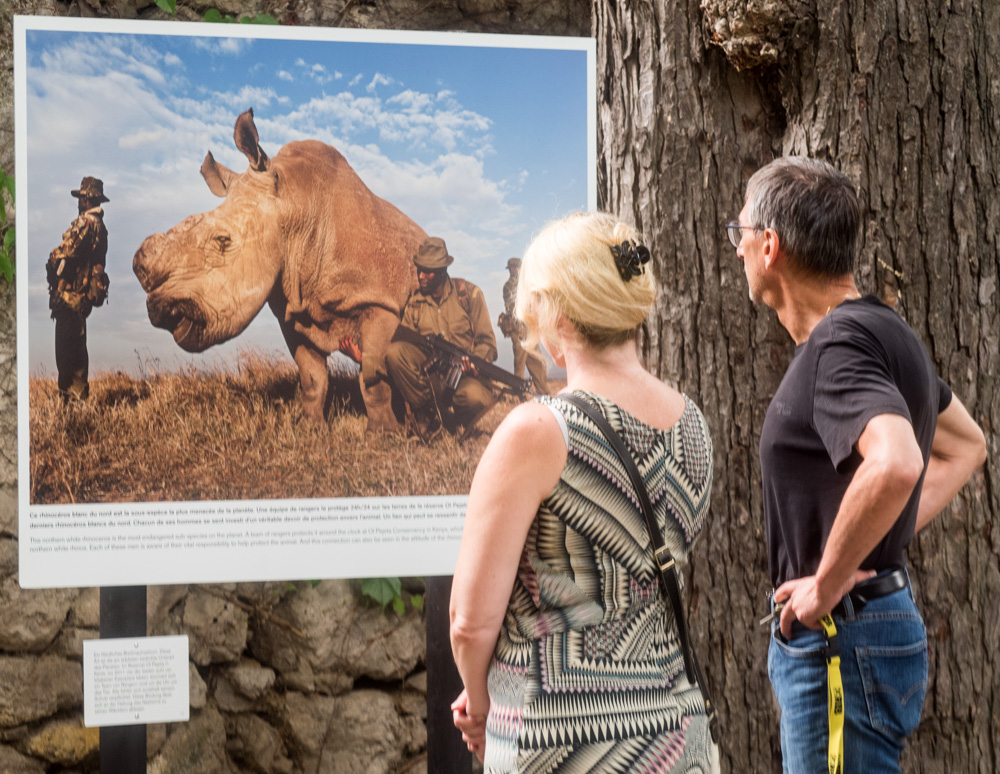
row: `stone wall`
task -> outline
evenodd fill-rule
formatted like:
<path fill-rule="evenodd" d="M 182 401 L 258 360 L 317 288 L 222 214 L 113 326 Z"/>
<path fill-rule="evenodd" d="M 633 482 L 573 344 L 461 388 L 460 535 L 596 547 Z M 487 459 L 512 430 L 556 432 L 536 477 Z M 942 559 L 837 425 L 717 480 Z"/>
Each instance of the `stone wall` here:
<path fill-rule="evenodd" d="M 187 634 L 190 642 L 190 722 L 147 726 L 148 771 L 152 774 L 214 774 L 218 772 L 273 774 L 320 772 L 351 774 L 426 771 L 425 630 L 422 614 L 410 608 L 403 617 L 362 601 L 356 581 L 330 580 L 318 583 L 148 587 L 147 624 L 149 635 Z M 16 540 L 10 538 L 14 525 L 6 518 L 0 550 L 0 770 L 6 774 L 32 774 L 99 771 L 97 730 L 82 727 L 82 642 L 99 636 L 99 591 L 95 589 L 21 590 L 16 581 Z M 421 591 L 419 581 L 409 582 L 410 591 Z"/>

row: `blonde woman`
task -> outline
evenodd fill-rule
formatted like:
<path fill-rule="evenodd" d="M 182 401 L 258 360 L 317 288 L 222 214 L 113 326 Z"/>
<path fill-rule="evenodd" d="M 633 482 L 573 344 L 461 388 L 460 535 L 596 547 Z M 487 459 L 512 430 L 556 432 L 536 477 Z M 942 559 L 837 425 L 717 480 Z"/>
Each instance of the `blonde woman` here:
<path fill-rule="evenodd" d="M 547 225 L 523 256 L 515 312 L 528 328 L 527 347 L 540 341 L 567 374 L 568 385 L 558 396 L 538 398 L 513 410 L 494 433 L 474 476 L 451 598 L 452 647 L 465 689 L 452 705 L 455 723 L 488 772 L 708 772 L 718 765 L 699 690 L 687 681 L 673 616 L 659 586 L 648 532 L 623 465 L 594 423 L 561 396 L 573 392 L 597 406 L 625 441 L 644 479 L 666 547 L 682 563 L 707 514 L 712 472 L 711 444 L 703 416 L 690 400 L 643 369 L 637 356 L 637 334 L 656 297 L 648 252 L 635 230 L 604 213 L 578 214 Z"/>

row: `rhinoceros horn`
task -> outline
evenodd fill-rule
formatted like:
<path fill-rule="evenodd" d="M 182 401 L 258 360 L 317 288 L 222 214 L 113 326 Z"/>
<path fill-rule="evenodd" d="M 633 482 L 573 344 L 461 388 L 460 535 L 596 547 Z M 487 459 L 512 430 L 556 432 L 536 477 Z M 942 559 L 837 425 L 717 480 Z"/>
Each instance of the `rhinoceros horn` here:
<path fill-rule="evenodd" d="M 234 129 L 234 140 L 237 147 L 248 159 L 252 168 L 259 172 L 264 171 L 268 165 L 268 156 L 260 146 L 258 140 L 258 134 L 253 119 L 253 110 L 251 108 L 238 116 Z"/>

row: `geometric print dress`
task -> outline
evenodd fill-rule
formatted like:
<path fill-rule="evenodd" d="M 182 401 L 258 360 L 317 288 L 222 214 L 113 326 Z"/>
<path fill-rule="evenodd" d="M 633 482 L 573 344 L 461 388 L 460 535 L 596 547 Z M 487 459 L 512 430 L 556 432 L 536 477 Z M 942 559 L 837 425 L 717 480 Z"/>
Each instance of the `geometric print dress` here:
<path fill-rule="evenodd" d="M 566 420 L 568 458 L 558 483 L 540 505 L 526 541 L 488 676 L 491 705 L 486 723 L 486 774 L 584 774 L 588 772 L 630 772 L 654 774 L 709 773 L 713 751 L 700 690 L 688 684 L 672 609 L 660 589 L 648 531 L 627 472 L 602 432 L 574 406 L 556 396 L 537 399 Z M 667 549 L 682 565 L 707 516 L 712 480 L 712 447 L 704 416 L 686 396 L 683 415 L 669 430 L 654 429 L 596 394 L 577 392 L 599 408 L 625 441 L 644 480 Z"/>

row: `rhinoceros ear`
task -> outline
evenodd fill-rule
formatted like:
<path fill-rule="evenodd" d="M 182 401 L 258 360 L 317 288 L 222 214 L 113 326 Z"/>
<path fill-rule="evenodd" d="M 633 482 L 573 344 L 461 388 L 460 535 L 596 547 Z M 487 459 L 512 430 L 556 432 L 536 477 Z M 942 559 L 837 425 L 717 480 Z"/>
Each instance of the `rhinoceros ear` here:
<path fill-rule="evenodd" d="M 266 171 L 268 164 L 268 156 L 260 146 L 258 140 L 258 134 L 253 119 L 253 111 L 251 107 L 238 117 L 234 129 L 234 140 L 237 147 L 247 156 L 251 167 L 257 171 Z"/>
<path fill-rule="evenodd" d="M 225 197 L 228 193 L 228 189 L 232 180 L 238 175 L 223 165 L 218 163 L 211 152 L 208 152 L 201 167 L 201 173 L 212 193 L 220 197 Z"/>

